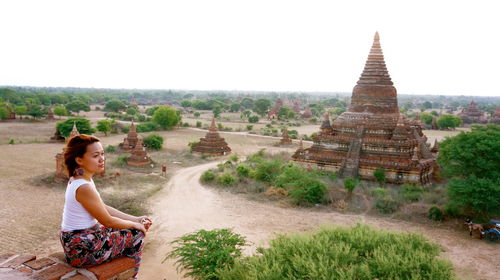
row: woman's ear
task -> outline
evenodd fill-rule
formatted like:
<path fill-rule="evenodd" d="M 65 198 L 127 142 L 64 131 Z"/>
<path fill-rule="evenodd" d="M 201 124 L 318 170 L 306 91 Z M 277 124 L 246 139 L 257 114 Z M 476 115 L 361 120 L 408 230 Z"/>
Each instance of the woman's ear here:
<path fill-rule="evenodd" d="M 83 161 L 83 159 L 79 157 L 76 157 L 75 160 L 76 163 L 81 166 Z"/>

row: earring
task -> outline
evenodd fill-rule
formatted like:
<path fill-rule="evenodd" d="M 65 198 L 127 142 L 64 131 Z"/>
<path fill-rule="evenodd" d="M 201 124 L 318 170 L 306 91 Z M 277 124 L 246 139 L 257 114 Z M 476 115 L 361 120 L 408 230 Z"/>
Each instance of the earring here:
<path fill-rule="evenodd" d="M 84 169 L 80 167 L 76 169 L 75 172 L 76 175 L 81 176 L 84 174 Z"/>

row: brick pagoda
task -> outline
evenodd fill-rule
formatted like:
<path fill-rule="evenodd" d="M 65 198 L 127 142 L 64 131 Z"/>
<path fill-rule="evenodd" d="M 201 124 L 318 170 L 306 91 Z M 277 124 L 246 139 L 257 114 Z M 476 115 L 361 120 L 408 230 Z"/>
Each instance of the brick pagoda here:
<path fill-rule="evenodd" d="M 347 111 L 343 113 L 331 123 L 327 113 L 311 148 L 305 149 L 299 148 L 292 158 L 299 164 L 307 168 L 313 168 L 329 170 L 338 172 L 341 177 L 358 177 L 369 180 L 375 180 L 373 173 L 376 169 L 383 168 L 388 182 L 397 183 L 411 183 L 424 184 L 431 181 L 436 167 L 435 159 L 426 144 L 427 137 L 423 135 L 421 127 L 418 123 L 412 120 L 407 120 L 399 111 L 397 101 L 397 92 L 387 70 L 379 40 L 379 35 L 376 33 L 364 70 L 352 93 L 351 104 Z"/>
<path fill-rule="evenodd" d="M 131 156 L 127 159 L 127 164 L 131 166 L 143 166 L 147 165 L 151 163 L 151 159 L 147 155 L 145 147 L 143 145 L 143 140 L 139 138 L 136 143 L 136 144 L 131 152 Z"/>
<path fill-rule="evenodd" d="M 55 119 L 54 116 L 53 112 L 50 106 L 48 109 L 48 110 L 46 118 L 48 120 L 53 120 Z"/>
<path fill-rule="evenodd" d="M 500 107 L 496 107 L 496 111 L 495 112 L 492 116 L 490 120 L 491 123 L 499 124 L 500 126 Z"/>
<path fill-rule="evenodd" d="M 283 145 L 288 145 L 292 144 L 292 140 L 290 138 L 288 133 L 288 129 L 285 126 L 285 128 L 282 135 L 282 139 L 280 140 L 280 144 Z"/>
<path fill-rule="evenodd" d="M 484 112 L 479 109 L 474 101 L 473 102 L 472 100 L 467 109 L 463 109 L 461 113 L 459 115 L 462 119 L 464 123 L 470 123 L 485 122 L 484 113 Z"/>
<path fill-rule="evenodd" d="M 125 137 L 123 142 L 119 144 L 119 146 L 123 151 L 130 152 L 133 150 L 136 145 L 136 144 L 138 141 L 138 135 L 136 131 L 136 128 L 133 121 L 132 122 L 129 131 L 126 138 Z"/>
<path fill-rule="evenodd" d="M 220 137 L 215 123 L 215 119 L 213 117 L 209 131 L 204 138 L 200 138 L 200 141 L 196 144 L 192 146 L 191 150 L 198 153 L 205 154 L 213 156 L 220 156 L 228 154 L 232 151 L 226 142 L 224 138 Z"/>

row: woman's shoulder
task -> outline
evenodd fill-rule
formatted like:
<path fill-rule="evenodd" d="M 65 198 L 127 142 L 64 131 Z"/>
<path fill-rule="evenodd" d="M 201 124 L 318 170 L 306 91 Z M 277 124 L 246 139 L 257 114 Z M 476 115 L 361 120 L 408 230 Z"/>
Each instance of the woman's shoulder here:
<path fill-rule="evenodd" d="M 93 181 L 87 181 L 86 179 L 78 178 L 71 177 L 69 181 L 68 182 L 68 187 L 75 187 L 75 188 L 85 184 L 93 185 Z"/>

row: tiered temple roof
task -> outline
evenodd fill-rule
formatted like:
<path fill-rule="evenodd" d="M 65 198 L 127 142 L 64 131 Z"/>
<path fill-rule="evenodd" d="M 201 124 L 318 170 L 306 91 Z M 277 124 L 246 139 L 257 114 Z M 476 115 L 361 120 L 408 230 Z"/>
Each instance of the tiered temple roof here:
<path fill-rule="evenodd" d="M 499 124 L 500 126 L 500 107 L 496 107 L 496 111 L 495 112 L 492 116 L 490 120 L 491 123 Z"/>
<path fill-rule="evenodd" d="M 484 112 L 479 109 L 474 101 L 473 102 L 472 100 L 467 109 L 463 109 L 459 116 L 463 119 L 464 123 L 483 122 L 484 120 Z"/>
<path fill-rule="evenodd" d="M 211 125 L 208 132 L 204 138 L 200 138 L 200 142 L 196 144 L 190 149 L 194 152 L 215 156 L 220 156 L 225 155 L 231 152 L 231 150 L 227 143 L 226 143 L 224 138 L 220 137 L 217 127 L 215 123 L 215 119 L 213 117 Z"/>
<path fill-rule="evenodd" d="M 268 115 L 268 119 L 270 120 L 279 118 L 278 117 L 278 113 L 280 109 L 283 105 L 283 99 L 282 101 L 279 97 L 276 101 L 274 106 L 269 110 Z"/>
<path fill-rule="evenodd" d="M 151 160 L 147 154 L 142 139 L 139 138 L 131 152 L 131 156 L 127 159 L 127 164 L 131 166 L 143 166 L 147 165 L 151 163 Z"/>
<path fill-rule="evenodd" d="M 135 147 L 137 142 L 138 142 L 138 135 L 136 131 L 136 125 L 135 127 L 133 120 L 126 138 L 125 137 L 123 142 L 119 144 L 119 147 L 123 150 L 127 152 L 131 152 L 134 148 Z"/>
<path fill-rule="evenodd" d="M 49 120 L 54 120 L 54 115 L 52 110 L 50 106 L 48 109 L 48 110 L 46 119 Z"/>
<path fill-rule="evenodd" d="M 328 114 L 325 118 L 311 148 L 297 150 L 293 157 L 297 163 L 308 168 L 324 169 L 338 172 L 343 177 L 359 177 L 370 180 L 375 179 L 373 174 L 375 170 L 381 168 L 385 169 L 387 181 L 397 183 L 427 183 L 431 181 L 436 166 L 434 157 L 426 144 L 427 139 L 422 132 L 421 125 L 414 120 L 409 120 L 399 113 L 397 102 L 397 92 L 387 70 L 379 39 L 378 33 L 376 33 L 364 70 L 352 93 L 351 104 L 347 111 L 343 113 L 331 123 Z"/>

